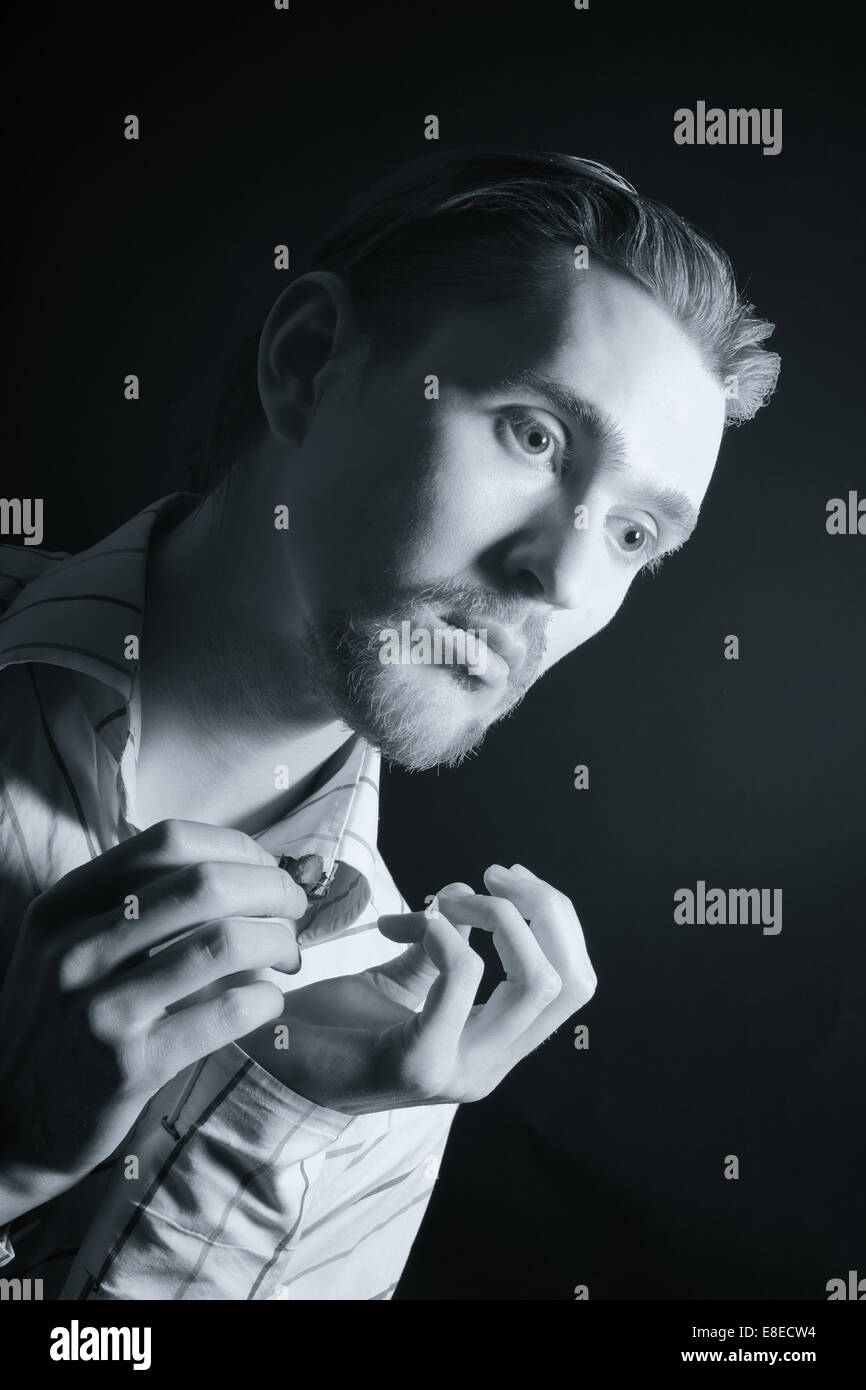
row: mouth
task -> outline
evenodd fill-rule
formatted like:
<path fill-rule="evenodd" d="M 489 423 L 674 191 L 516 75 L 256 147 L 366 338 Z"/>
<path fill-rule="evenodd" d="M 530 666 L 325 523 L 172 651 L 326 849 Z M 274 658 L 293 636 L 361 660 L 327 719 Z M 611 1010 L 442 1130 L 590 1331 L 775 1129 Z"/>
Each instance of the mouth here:
<path fill-rule="evenodd" d="M 495 624 L 478 625 L 464 622 L 460 614 L 451 612 L 440 615 L 440 619 L 447 627 L 460 634 L 467 644 L 471 634 L 474 641 L 476 657 L 480 652 L 482 660 L 469 662 L 459 666 L 453 666 L 452 670 L 460 673 L 461 684 L 470 689 L 475 689 L 485 686 L 500 690 L 507 685 L 512 672 L 516 674 L 525 656 L 525 650 L 511 641 L 504 629 Z"/>

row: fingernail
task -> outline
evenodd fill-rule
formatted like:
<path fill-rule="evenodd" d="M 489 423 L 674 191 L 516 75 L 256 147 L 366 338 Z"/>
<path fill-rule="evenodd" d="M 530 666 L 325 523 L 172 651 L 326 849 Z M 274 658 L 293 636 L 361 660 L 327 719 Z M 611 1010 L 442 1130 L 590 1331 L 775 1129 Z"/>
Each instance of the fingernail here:
<path fill-rule="evenodd" d="M 474 895 L 474 890 L 467 884 L 460 882 L 457 882 L 447 885 L 439 891 L 438 897 L 444 894 Z"/>
<path fill-rule="evenodd" d="M 513 875 L 511 871 L 504 866 L 497 864 L 492 864 L 486 871 L 486 876 L 492 876 L 498 878 L 510 879 Z"/>
<path fill-rule="evenodd" d="M 514 863 L 511 867 L 511 871 L 516 874 L 532 878 L 536 876 L 524 866 L 518 863 Z"/>

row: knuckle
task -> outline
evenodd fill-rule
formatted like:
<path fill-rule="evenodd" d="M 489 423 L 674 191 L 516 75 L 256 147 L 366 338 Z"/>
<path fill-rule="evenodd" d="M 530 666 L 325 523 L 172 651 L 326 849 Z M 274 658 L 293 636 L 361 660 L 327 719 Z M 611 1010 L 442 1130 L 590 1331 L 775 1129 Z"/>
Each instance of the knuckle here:
<path fill-rule="evenodd" d="M 540 890 L 542 899 L 550 903 L 552 907 L 565 908 L 573 912 L 573 905 L 567 895 L 553 885 L 548 883 L 543 883 Z"/>
<path fill-rule="evenodd" d="M 492 896 L 483 900 L 488 914 L 493 920 L 494 926 L 504 928 L 512 925 L 519 914 L 513 904 L 503 898 Z"/>
<path fill-rule="evenodd" d="M 219 891 L 223 883 L 223 871 L 220 865 L 206 861 L 201 861 L 188 866 L 184 873 L 184 882 L 187 895 L 195 901 L 200 901 L 208 898 Z"/>
<path fill-rule="evenodd" d="M 112 1043 L 122 1028 L 122 1014 L 115 999 L 110 994 L 96 994 L 91 996 L 84 1002 L 84 1014 L 86 1026 L 91 1036 L 99 1042 Z"/>
<path fill-rule="evenodd" d="M 148 1079 L 151 1087 L 155 1089 L 177 1075 L 179 1068 L 179 1056 L 180 1046 L 177 1038 L 171 1038 L 157 1030 L 145 1038 L 141 1054 L 135 1064 L 141 1074 Z"/>
<path fill-rule="evenodd" d="M 573 903 L 566 894 L 549 882 L 539 881 L 536 886 L 536 890 L 539 901 L 546 912 L 559 918 L 566 917 L 570 919 L 577 919 Z"/>
<path fill-rule="evenodd" d="M 227 851 L 235 853 L 240 860 L 258 862 L 270 862 L 272 857 L 249 835 L 234 827 L 225 829 Z"/>
<path fill-rule="evenodd" d="M 529 988 L 532 997 L 540 1003 L 549 1003 L 558 997 L 563 987 L 562 979 L 557 972 L 550 968 L 541 968 L 531 977 Z"/>
<path fill-rule="evenodd" d="M 568 994 L 575 1010 L 580 1009 L 593 998 L 597 987 L 597 979 L 594 972 L 590 969 L 577 975 L 568 990 Z"/>
<path fill-rule="evenodd" d="M 241 1033 L 247 1031 L 250 1020 L 250 1008 L 247 992 L 242 988 L 228 990 L 219 1000 L 219 1017 L 221 1024 L 233 1033 Z"/>
<path fill-rule="evenodd" d="M 71 992 L 81 987 L 89 977 L 92 965 L 92 948 L 89 942 L 81 941 L 68 946 L 58 953 L 55 967 L 57 985 L 63 993 Z"/>
<path fill-rule="evenodd" d="M 142 1065 L 142 1049 L 138 1042 L 130 1039 L 122 1039 L 116 1045 L 114 1051 L 114 1060 L 119 1082 L 124 1089 L 134 1090 L 142 1078 L 142 1073 L 147 1070 Z"/>
<path fill-rule="evenodd" d="M 143 837 L 148 847 L 162 854 L 180 853 L 183 849 L 185 838 L 185 822 L 175 818 L 168 818 L 154 823 L 143 832 Z"/>
<path fill-rule="evenodd" d="M 222 922 L 201 934 L 202 938 L 199 946 L 205 965 L 215 965 L 221 969 L 236 965 L 238 958 L 238 945 L 236 933 L 228 922 Z"/>

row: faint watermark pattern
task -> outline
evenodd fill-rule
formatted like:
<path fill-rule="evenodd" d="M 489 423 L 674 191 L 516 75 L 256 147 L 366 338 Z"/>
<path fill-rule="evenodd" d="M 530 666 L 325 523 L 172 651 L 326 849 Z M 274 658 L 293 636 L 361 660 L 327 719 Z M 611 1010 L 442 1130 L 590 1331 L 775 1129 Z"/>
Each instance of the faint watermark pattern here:
<path fill-rule="evenodd" d="M 387 627 L 381 629 L 378 638 L 380 644 L 379 659 L 382 664 L 417 665 L 451 665 L 465 667 L 471 672 L 483 674 L 487 671 L 487 629 L 473 629 L 413 627 L 409 620 L 403 620 L 399 628 Z"/>
<path fill-rule="evenodd" d="M 782 889 L 752 888 L 707 889 L 705 880 L 698 880 L 695 888 L 678 888 L 674 894 L 674 920 L 677 924 L 698 925 L 737 925 L 762 924 L 764 935 L 778 935 L 782 929 Z"/>

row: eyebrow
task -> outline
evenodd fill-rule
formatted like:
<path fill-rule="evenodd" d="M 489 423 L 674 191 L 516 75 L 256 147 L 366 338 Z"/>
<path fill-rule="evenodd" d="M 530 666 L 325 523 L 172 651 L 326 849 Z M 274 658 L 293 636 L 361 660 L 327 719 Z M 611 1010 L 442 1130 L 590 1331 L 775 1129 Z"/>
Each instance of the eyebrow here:
<path fill-rule="evenodd" d="M 578 395 L 562 383 L 525 368 L 510 374 L 499 383 L 497 390 L 528 390 L 546 398 L 563 413 L 575 420 L 604 450 L 603 470 L 612 473 L 627 471 L 630 467 L 629 453 L 624 431 L 614 417 L 596 403 Z M 665 516 L 671 527 L 680 535 L 680 543 L 686 541 L 697 525 L 699 514 L 685 493 L 677 489 L 658 486 L 648 480 L 634 477 L 634 490 Z"/>

